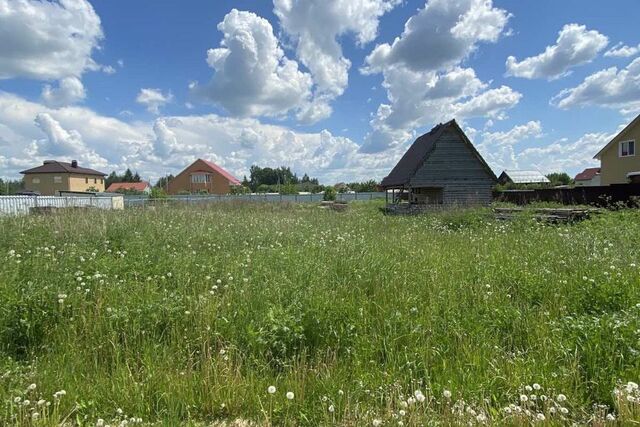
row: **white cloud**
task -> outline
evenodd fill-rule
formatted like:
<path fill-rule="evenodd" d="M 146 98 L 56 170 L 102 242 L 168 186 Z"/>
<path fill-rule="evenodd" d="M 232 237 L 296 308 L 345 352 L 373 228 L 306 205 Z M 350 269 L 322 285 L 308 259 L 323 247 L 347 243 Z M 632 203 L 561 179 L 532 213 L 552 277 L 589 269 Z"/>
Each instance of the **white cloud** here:
<path fill-rule="evenodd" d="M 401 0 L 274 0 L 274 11 L 285 33 L 292 38 L 296 46 L 296 56 L 310 71 L 316 86 L 312 104 L 304 111 L 299 114 L 299 120 L 307 122 L 314 122 L 329 116 L 331 112 L 330 102 L 342 95 L 348 84 L 348 73 L 351 63 L 343 54 L 337 38 L 346 34 L 353 34 L 358 44 L 363 45 L 372 41 L 377 35 L 379 18 L 398 4 Z"/>
<path fill-rule="evenodd" d="M 41 80 L 62 79 L 71 76 L 79 77 L 84 71 L 96 66 L 90 55 L 103 37 L 100 19 L 89 2 L 85 0 L 66 0 L 50 1 L 28 0 L 0 0 L 0 75 L 0 79 L 23 77 Z"/>
<path fill-rule="evenodd" d="M 587 30 L 585 25 L 566 24 L 559 33 L 555 45 L 547 46 L 543 53 L 519 61 L 513 56 L 509 56 L 506 61 L 507 75 L 531 79 L 540 78 L 555 79 L 567 75 L 571 68 L 591 61 L 608 45 L 608 38 L 594 30 Z"/>
<path fill-rule="evenodd" d="M 140 104 L 145 105 L 148 111 L 154 114 L 159 114 L 159 109 L 172 101 L 173 95 L 169 92 L 165 94 L 159 89 L 146 88 L 142 88 L 138 94 L 136 100 L 136 102 Z"/>
<path fill-rule="evenodd" d="M 624 113 L 631 112 L 640 108 L 640 58 L 636 58 L 626 68 L 619 70 L 616 66 L 599 71 L 585 78 L 581 84 L 573 88 L 563 90 L 552 99 L 552 103 L 560 108 L 567 108 L 579 106 L 599 106 L 619 109 Z"/>
<path fill-rule="evenodd" d="M 371 122 L 372 130 L 367 136 L 361 151 L 372 153 L 401 145 L 414 136 L 414 129 L 455 118 L 462 122 L 465 118 L 478 117 L 504 118 L 504 112 L 518 103 L 522 95 L 506 86 L 491 88 L 479 79 L 472 68 L 464 68 L 459 64 L 483 42 L 495 42 L 503 31 L 510 15 L 506 11 L 493 7 L 491 0 L 432 0 L 405 24 L 404 32 L 391 44 L 378 45 L 366 59 L 366 66 L 361 70 L 366 74 L 382 72 L 384 79 L 383 86 L 387 92 L 388 104 L 381 104 Z"/>
<path fill-rule="evenodd" d="M 544 135 L 540 121 L 531 121 L 524 124 L 515 126 L 511 129 L 499 132 L 483 132 L 475 146 L 496 173 L 506 169 L 537 169 L 544 173 L 563 171 L 574 174 L 589 166 L 597 166 L 598 162 L 593 159 L 594 155 L 609 142 L 616 133 L 587 133 L 572 141 L 567 138 L 562 138 L 551 143 L 543 144 Z M 532 140 L 541 141 L 531 145 Z M 526 141 L 527 148 L 523 148 Z"/>
<path fill-rule="evenodd" d="M 85 89 L 80 79 L 76 77 L 66 77 L 58 82 L 58 86 L 54 87 L 47 85 L 44 86 L 41 96 L 44 103 L 52 107 L 59 107 L 72 104 L 85 99 L 86 96 Z"/>
<path fill-rule="evenodd" d="M 636 46 L 631 46 L 623 45 L 622 43 L 618 43 L 609 50 L 605 52 L 604 56 L 609 57 L 617 57 L 624 58 L 634 56 L 640 53 L 640 44 Z"/>
<path fill-rule="evenodd" d="M 0 164 L 0 176 L 16 177 L 19 170 L 37 165 L 41 161 L 52 157 L 69 160 L 75 157 L 88 167 L 108 172 L 129 167 L 148 179 L 155 179 L 168 173 L 176 174 L 198 157 L 210 159 L 239 177 L 247 173 L 252 164 L 275 167 L 283 165 L 289 166 L 295 171 L 318 177 L 325 183 L 373 178 L 382 179 L 402 154 L 402 150 L 391 150 L 384 153 L 369 155 L 360 153 L 358 145 L 348 138 L 336 136 L 325 130 L 317 133 L 299 133 L 285 127 L 264 124 L 255 119 L 222 117 L 215 115 L 162 117 L 152 121 L 128 123 L 114 118 L 99 115 L 84 107 L 67 107 L 55 109 L 0 91 L 0 145 L 4 159 Z"/>
<path fill-rule="evenodd" d="M 218 26 L 224 37 L 219 48 L 211 49 L 207 52 L 207 64 L 216 71 L 208 85 L 200 86 L 194 83 L 190 84 L 191 92 L 206 100 L 220 105 L 231 114 L 235 116 L 283 116 L 292 111 L 300 111 L 308 106 L 311 94 L 312 80 L 310 75 L 299 70 L 297 62 L 286 58 L 269 22 L 253 13 L 232 9 Z"/>
<path fill-rule="evenodd" d="M 390 65 L 402 65 L 414 71 L 436 71 L 455 65 L 467 57 L 477 46 L 478 42 L 495 42 L 502 32 L 510 16 L 505 10 L 493 7 L 492 0 L 431 0 L 415 15 L 408 20 L 401 36 L 395 39 L 391 45 L 387 44 L 378 45 L 366 59 L 368 71 L 382 71 Z"/>

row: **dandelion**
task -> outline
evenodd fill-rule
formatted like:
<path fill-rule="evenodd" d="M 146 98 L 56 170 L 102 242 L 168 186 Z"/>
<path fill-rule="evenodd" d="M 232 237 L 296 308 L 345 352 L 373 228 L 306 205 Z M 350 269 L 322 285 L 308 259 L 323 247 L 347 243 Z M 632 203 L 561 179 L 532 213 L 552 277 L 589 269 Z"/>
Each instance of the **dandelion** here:
<path fill-rule="evenodd" d="M 569 410 L 567 408 L 563 407 L 561 409 L 560 407 L 560 412 L 565 415 L 569 413 Z"/>
<path fill-rule="evenodd" d="M 544 421 L 546 419 L 544 414 L 540 413 L 539 412 L 536 416 L 536 419 L 539 421 Z"/>
<path fill-rule="evenodd" d="M 293 392 L 290 391 L 286 393 L 286 398 L 289 400 L 293 400 L 295 396 Z"/>
<path fill-rule="evenodd" d="M 449 390 L 444 390 L 443 395 L 446 399 L 450 399 L 452 394 L 451 393 Z"/>
<path fill-rule="evenodd" d="M 557 397 L 557 401 L 559 402 L 563 402 L 567 400 L 566 396 L 563 394 L 559 394 Z"/>
<path fill-rule="evenodd" d="M 404 410 L 400 410 L 399 413 L 400 416 L 404 416 L 406 415 L 406 411 Z"/>
<path fill-rule="evenodd" d="M 36 389 L 37 387 L 38 386 L 34 383 L 30 384 L 27 388 L 27 390 L 32 391 Z"/>
<path fill-rule="evenodd" d="M 343 394 L 344 396 L 344 391 L 340 389 L 339 391 L 338 389 L 338 395 L 342 396 Z"/>
<path fill-rule="evenodd" d="M 267 392 L 270 394 L 274 394 L 276 391 L 276 387 L 272 385 L 267 388 Z"/>
<path fill-rule="evenodd" d="M 334 405 L 330 405 L 328 408 L 328 410 L 331 414 L 332 413 L 336 410 L 335 409 Z"/>
<path fill-rule="evenodd" d="M 105 422 L 102 418 L 98 419 L 96 423 L 96 427 L 104 427 L 105 423 Z"/>
<path fill-rule="evenodd" d="M 37 403 L 38 406 L 42 406 L 46 404 L 46 401 L 44 399 L 40 399 Z"/>
<path fill-rule="evenodd" d="M 375 427 L 383 426 L 382 425 L 382 420 L 378 419 L 374 419 L 372 422 L 372 425 Z"/>
<path fill-rule="evenodd" d="M 527 396 L 523 394 L 523 395 L 520 396 L 520 400 L 521 402 L 525 402 L 528 401 L 528 397 Z"/>
<path fill-rule="evenodd" d="M 534 383 L 533 385 L 533 389 L 536 390 L 540 390 L 541 388 L 541 387 L 538 383 Z"/>
<path fill-rule="evenodd" d="M 33 412 L 31 416 L 34 421 L 39 419 L 40 415 L 38 412 Z"/>

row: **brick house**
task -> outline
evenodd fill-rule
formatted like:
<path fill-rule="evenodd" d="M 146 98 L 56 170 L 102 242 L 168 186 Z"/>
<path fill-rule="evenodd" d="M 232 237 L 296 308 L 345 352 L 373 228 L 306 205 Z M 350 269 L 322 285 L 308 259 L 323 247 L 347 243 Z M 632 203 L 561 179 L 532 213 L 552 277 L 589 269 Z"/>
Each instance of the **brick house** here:
<path fill-rule="evenodd" d="M 202 159 L 198 159 L 181 172 L 173 179 L 168 184 L 167 192 L 173 195 L 181 193 L 198 193 L 221 194 L 228 194 L 233 186 L 237 186 L 242 185 L 240 181 L 228 172 L 219 166 L 211 162 Z"/>

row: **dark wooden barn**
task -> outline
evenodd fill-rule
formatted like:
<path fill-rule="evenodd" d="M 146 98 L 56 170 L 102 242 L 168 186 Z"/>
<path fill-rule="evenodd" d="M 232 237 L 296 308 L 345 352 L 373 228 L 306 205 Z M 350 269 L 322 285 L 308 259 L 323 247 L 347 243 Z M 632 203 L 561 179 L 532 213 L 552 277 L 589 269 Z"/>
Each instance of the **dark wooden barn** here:
<path fill-rule="evenodd" d="M 478 205 L 489 204 L 492 200 L 492 190 L 497 182 L 496 176 L 455 121 L 451 121 L 438 125 L 415 141 L 393 169 L 389 175 L 382 180 L 381 187 L 390 194 L 392 203 L 407 203 L 411 205 Z"/>

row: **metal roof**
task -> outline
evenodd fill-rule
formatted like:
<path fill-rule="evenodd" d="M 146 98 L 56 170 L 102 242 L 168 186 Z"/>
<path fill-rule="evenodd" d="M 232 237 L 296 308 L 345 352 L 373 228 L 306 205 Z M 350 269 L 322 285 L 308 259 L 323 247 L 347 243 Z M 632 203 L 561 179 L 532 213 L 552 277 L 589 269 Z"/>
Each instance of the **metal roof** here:
<path fill-rule="evenodd" d="M 509 178 L 511 182 L 518 184 L 541 183 L 550 183 L 550 180 L 543 174 L 539 171 L 535 170 L 506 170 L 502 173 Z"/>

